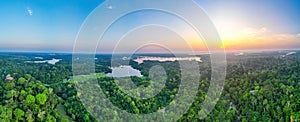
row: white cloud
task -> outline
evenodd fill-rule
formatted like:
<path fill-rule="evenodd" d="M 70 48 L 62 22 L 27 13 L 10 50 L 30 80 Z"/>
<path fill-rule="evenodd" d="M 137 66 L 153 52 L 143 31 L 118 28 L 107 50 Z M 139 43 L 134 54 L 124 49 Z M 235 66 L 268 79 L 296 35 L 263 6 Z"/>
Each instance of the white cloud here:
<path fill-rule="evenodd" d="M 31 8 L 29 7 L 27 7 L 27 11 L 30 16 L 34 15 L 33 14 L 33 12 Z"/>
<path fill-rule="evenodd" d="M 271 32 L 266 28 L 264 27 L 259 29 L 253 28 L 246 28 L 241 31 L 240 34 L 247 35 L 251 35 L 255 36 L 264 34 L 269 33 Z"/>
<path fill-rule="evenodd" d="M 276 49 L 285 48 L 300 48 L 300 32 L 299 34 L 281 33 L 275 33 L 266 28 L 245 28 L 236 34 L 235 38 L 234 38 L 230 41 L 232 42 L 227 44 L 227 47 L 248 48 L 278 48 Z"/>
<path fill-rule="evenodd" d="M 114 8 L 111 6 L 106 7 L 111 10 L 112 9 Z"/>
<path fill-rule="evenodd" d="M 275 42 L 278 41 L 300 41 L 300 34 L 296 34 L 282 33 L 274 33 L 266 28 L 254 29 L 256 28 L 247 28 L 241 31 L 242 37 L 246 38 L 250 38 L 254 40 L 262 40 L 260 41 L 267 40 L 271 40 Z"/>
<path fill-rule="evenodd" d="M 114 6 L 107 4 L 106 3 L 106 8 L 110 10 L 114 9 Z"/>

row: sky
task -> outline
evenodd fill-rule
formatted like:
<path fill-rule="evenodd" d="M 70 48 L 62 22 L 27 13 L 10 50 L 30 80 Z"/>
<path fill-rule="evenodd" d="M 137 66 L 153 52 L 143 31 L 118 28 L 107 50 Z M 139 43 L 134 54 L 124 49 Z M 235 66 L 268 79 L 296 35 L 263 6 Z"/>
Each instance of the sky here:
<path fill-rule="evenodd" d="M 196 2 L 208 15 L 215 25 L 224 44 L 222 47 L 226 50 L 253 50 L 276 49 L 300 49 L 300 0 L 196 0 Z M 81 26 L 90 13 L 104 1 L 102 0 L 4 0 L 0 2 L 0 11 L 1 15 L 0 24 L 0 51 L 46 51 L 71 52 L 77 35 Z M 151 11 L 140 11 L 128 15 L 115 22 L 107 31 L 101 43 L 98 47 L 99 52 L 111 52 L 115 49 L 122 51 L 128 51 L 140 48 L 136 42 L 154 43 L 159 44 L 145 47 L 145 50 L 154 52 L 160 50 L 171 50 L 185 51 L 189 47 L 197 51 L 206 50 L 205 45 L 190 26 L 176 17 L 163 12 Z M 119 41 L 118 37 L 128 33 L 129 36 Z M 118 6 L 107 6 L 108 11 Z M 145 26 L 154 23 L 154 27 Z M 172 37 L 171 34 L 178 34 Z M 167 28 L 173 31 L 165 30 Z M 99 18 L 100 21 L 104 18 Z"/>

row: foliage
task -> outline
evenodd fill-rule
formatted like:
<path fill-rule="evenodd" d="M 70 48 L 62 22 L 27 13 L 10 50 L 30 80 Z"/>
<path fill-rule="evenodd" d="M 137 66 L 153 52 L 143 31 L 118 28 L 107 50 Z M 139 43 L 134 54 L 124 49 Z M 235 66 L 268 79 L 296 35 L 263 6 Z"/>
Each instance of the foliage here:
<path fill-rule="evenodd" d="M 25 102 L 30 105 L 35 103 L 35 97 L 32 95 L 27 95 Z"/>
<path fill-rule="evenodd" d="M 283 57 L 277 52 L 271 53 L 248 53 L 243 56 L 238 56 L 231 54 L 227 54 L 227 75 L 224 88 L 221 96 L 212 112 L 207 117 L 202 120 L 198 119 L 198 113 L 202 108 L 202 103 L 205 99 L 206 93 L 210 84 L 210 79 L 211 71 L 209 55 L 201 55 L 202 61 L 199 66 L 201 77 L 198 92 L 191 106 L 178 121 L 300 121 L 300 57 L 299 53 Z M 83 94 L 76 90 L 75 82 L 72 78 L 71 63 L 71 55 L 67 54 L 57 54 L 54 56 L 47 54 L 0 54 L 0 76 L 0 121 L 57 121 L 66 122 L 70 120 L 79 121 L 97 121 L 85 108 L 79 98 L 85 97 L 92 101 L 98 101 L 94 90 L 97 85 L 93 85 L 89 86 L 88 94 Z M 166 62 L 146 61 L 142 64 L 138 64 L 131 60 L 129 61 L 131 66 L 141 71 L 144 77 L 130 77 L 119 79 L 115 79 L 105 76 L 104 73 L 111 72 L 110 68 L 110 56 L 97 56 L 95 60 L 98 83 L 106 97 L 117 107 L 128 112 L 138 114 L 144 114 L 163 111 L 170 103 L 179 107 L 182 105 L 172 102 L 178 92 L 182 77 L 178 62 Z M 155 97 L 147 99 L 142 99 L 131 97 L 121 90 L 117 83 L 120 82 L 127 82 L 131 79 L 136 86 L 146 88 L 153 82 L 148 76 L 150 68 L 157 65 L 161 65 L 166 70 L 167 76 L 167 80 L 164 88 Z M 34 56 L 42 56 L 46 59 L 56 58 L 63 60 L 55 65 L 45 63 L 39 64 L 26 63 L 27 60 L 34 60 Z M 96 106 L 90 106 L 98 110 L 101 116 L 96 116 L 102 120 L 119 121 L 120 117 L 104 115 L 107 111 Z M 62 116 L 62 114 L 57 112 L 57 105 L 63 106 L 61 110 L 65 112 L 66 116 Z M 15 79 L 11 81 L 4 79 L 9 73 Z M 80 74 L 80 76 L 89 79 L 90 74 Z M 81 58 L 83 62 L 81 68 L 86 68 L 85 60 Z M 87 79 L 85 83 L 91 83 Z M 188 94 L 190 91 L 183 91 Z M 115 111 L 114 115 L 119 115 Z"/>
<path fill-rule="evenodd" d="M 59 119 L 60 119 L 60 115 L 57 115 L 53 108 L 55 107 L 58 102 L 58 97 L 52 92 L 51 94 L 51 88 L 46 88 L 41 82 L 36 80 L 32 77 L 29 79 L 22 77 L 17 78 L 16 76 L 17 81 L 13 80 L 14 81 L 2 81 L 0 82 L 0 86 L 6 86 L 9 85 L 9 88 L 8 86 L 6 90 L 0 90 L 1 94 L 3 94 L 6 96 L 1 96 L 0 107 L 0 120 L 3 121 L 27 121 L 31 122 L 36 121 L 45 121 L 50 118 L 51 122 L 55 120 L 52 118 Z M 8 84 L 15 83 L 14 87 Z M 26 77 L 29 78 L 28 76 Z M 23 83 L 26 82 L 28 83 Z"/>
<path fill-rule="evenodd" d="M 45 94 L 38 94 L 38 96 L 37 94 L 35 98 L 37 102 L 37 103 L 41 105 L 44 105 L 48 98 L 49 97 Z"/>

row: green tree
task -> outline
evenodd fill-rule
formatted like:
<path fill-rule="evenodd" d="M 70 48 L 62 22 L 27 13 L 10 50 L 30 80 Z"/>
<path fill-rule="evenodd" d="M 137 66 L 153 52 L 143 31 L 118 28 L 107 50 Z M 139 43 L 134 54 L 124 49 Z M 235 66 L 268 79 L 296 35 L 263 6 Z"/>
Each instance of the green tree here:
<path fill-rule="evenodd" d="M 17 83 L 20 84 L 24 84 L 26 81 L 26 79 L 22 77 L 20 78 L 19 78 Z"/>
<path fill-rule="evenodd" d="M 0 121 L 2 122 L 6 122 L 12 119 L 12 109 L 8 108 L 5 107 L 0 105 Z"/>
<path fill-rule="evenodd" d="M 25 78 L 29 80 L 29 78 L 30 80 L 32 76 L 29 74 L 25 74 Z"/>
<path fill-rule="evenodd" d="M 56 118 L 53 116 L 49 114 L 48 113 L 46 122 L 56 122 Z"/>
<path fill-rule="evenodd" d="M 34 120 L 33 116 L 34 116 L 32 111 L 29 109 L 28 109 L 25 116 L 26 117 L 26 121 L 29 122 L 34 122 Z"/>
<path fill-rule="evenodd" d="M 35 103 L 35 97 L 32 95 L 27 95 L 25 102 L 30 105 Z"/>
<path fill-rule="evenodd" d="M 22 110 L 18 108 L 17 107 L 14 111 L 14 113 L 16 120 L 23 120 L 24 118 L 23 117 L 25 114 L 26 113 Z"/>
<path fill-rule="evenodd" d="M 48 98 L 49 97 L 45 94 L 38 94 L 38 96 L 37 94 L 35 98 L 37 103 L 41 105 L 44 105 Z"/>
<path fill-rule="evenodd" d="M 69 122 L 68 118 L 63 118 L 59 121 L 62 122 Z"/>

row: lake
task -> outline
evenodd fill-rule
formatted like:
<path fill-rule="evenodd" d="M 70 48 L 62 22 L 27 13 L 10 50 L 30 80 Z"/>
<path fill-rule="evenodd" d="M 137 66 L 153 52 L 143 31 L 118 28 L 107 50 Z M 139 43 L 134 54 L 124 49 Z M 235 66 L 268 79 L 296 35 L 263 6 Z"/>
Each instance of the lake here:
<path fill-rule="evenodd" d="M 118 78 L 123 77 L 127 77 L 134 76 L 141 77 L 143 76 L 139 70 L 133 68 L 133 67 L 125 65 L 121 65 L 123 66 L 115 67 L 110 68 L 112 69 L 112 73 L 107 73 L 106 75 L 110 77 L 120 77 Z"/>
<path fill-rule="evenodd" d="M 202 62 L 201 58 L 199 57 L 140 57 L 136 59 L 133 60 L 139 64 L 143 63 L 145 61 L 156 61 L 163 62 L 172 61 L 170 62 L 177 61 L 193 61 Z"/>
<path fill-rule="evenodd" d="M 63 59 L 55 59 L 53 58 L 52 60 L 48 60 L 36 61 L 24 61 L 27 63 L 48 63 L 54 65 Z"/>

